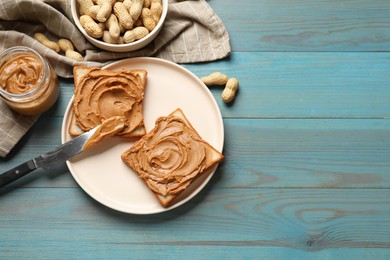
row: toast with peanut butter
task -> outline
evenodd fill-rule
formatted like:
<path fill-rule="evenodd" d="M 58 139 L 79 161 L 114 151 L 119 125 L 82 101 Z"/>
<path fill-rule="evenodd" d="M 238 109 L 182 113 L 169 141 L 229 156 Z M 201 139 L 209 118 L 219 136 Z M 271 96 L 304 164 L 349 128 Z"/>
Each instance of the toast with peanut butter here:
<path fill-rule="evenodd" d="M 75 66 L 73 70 L 74 78 L 74 86 L 73 115 L 68 130 L 69 134 L 73 136 L 79 135 L 93 128 L 109 118 L 116 116 L 124 117 L 125 125 L 123 130 L 116 135 L 126 137 L 138 137 L 146 134 L 143 115 L 143 104 L 144 92 L 146 84 L 147 70 L 124 70 L 114 71 L 103 69 L 97 67 Z"/>
<path fill-rule="evenodd" d="M 199 177 L 204 174 L 212 167 L 223 160 L 224 156 L 201 137 L 188 120 L 181 109 L 177 109 L 167 116 L 158 118 L 153 129 L 139 140 L 131 147 L 120 156 L 125 164 L 135 171 L 157 197 L 162 206 L 168 207 L 174 203 L 174 199 L 176 198 Z"/>

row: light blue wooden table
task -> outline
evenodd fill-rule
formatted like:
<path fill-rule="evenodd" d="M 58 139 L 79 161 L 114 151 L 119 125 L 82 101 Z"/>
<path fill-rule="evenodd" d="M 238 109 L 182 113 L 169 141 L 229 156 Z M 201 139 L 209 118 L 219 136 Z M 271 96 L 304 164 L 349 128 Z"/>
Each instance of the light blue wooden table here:
<path fill-rule="evenodd" d="M 162 214 L 142 216 L 119 213 L 103 206 L 88 196 L 74 181 L 65 164 L 51 171 L 39 170 L 6 188 L 0 189 L 0 259 L 73 259 L 77 258 L 128 259 L 381 259 L 390 259 L 390 8 L 390 0 L 254 0 L 237 2 L 232 0 L 209 0 L 210 4 L 224 22 L 230 34 L 233 52 L 228 59 L 211 63 L 183 65 L 199 77 L 214 71 L 220 71 L 240 80 L 240 92 L 231 106 L 224 105 L 220 97 L 221 89 L 213 87 L 212 92 L 220 106 L 225 126 L 225 159 L 205 189 L 192 200 L 177 209 Z M 61 97 L 56 106 L 43 116 L 6 159 L 0 159 L 0 173 L 59 145 L 63 114 L 72 94 L 73 81 L 61 79 Z"/>

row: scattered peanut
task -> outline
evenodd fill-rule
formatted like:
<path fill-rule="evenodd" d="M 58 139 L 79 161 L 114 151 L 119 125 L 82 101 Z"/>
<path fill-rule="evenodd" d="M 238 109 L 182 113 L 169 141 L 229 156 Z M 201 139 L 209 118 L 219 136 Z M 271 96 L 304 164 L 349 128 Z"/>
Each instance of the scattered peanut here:
<path fill-rule="evenodd" d="M 83 59 L 82 55 L 76 51 L 75 52 L 74 47 L 71 41 L 67 39 L 61 39 L 57 41 L 59 42 L 50 41 L 44 34 L 40 33 L 36 33 L 34 36 L 35 39 L 42 43 L 42 44 L 58 53 L 61 51 L 63 51 L 66 57 L 73 59 L 77 61 L 82 61 Z"/>
<path fill-rule="evenodd" d="M 133 27 L 133 20 L 130 15 L 126 8 L 122 2 L 116 2 L 113 9 L 114 11 L 114 13 L 117 17 L 120 23 L 124 29 L 132 29 Z"/>
<path fill-rule="evenodd" d="M 231 102 L 234 98 L 238 89 L 239 85 L 238 80 L 235 78 L 230 78 L 227 82 L 225 87 L 223 91 L 221 96 L 224 102 L 227 103 Z"/>
<path fill-rule="evenodd" d="M 140 16 L 141 16 L 144 26 L 145 27 L 149 30 L 149 32 L 153 30 L 155 28 L 156 24 L 152 18 L 152 14 L 149 8 L 143 8 Z"/>
<path fill-rule="evenodd" d="M 80 23 L 85 30 L 87 34 L 94 38 L 102 40 L 106 42 L 119 44 L 124 42 L 129 43 L 144 37 L 155 28 L 161 18 L 162 10 L 162 0 L 77 0 L 79 8 L 80 18 L 79 16 Z M 103 31 L 107 31 L 111 34 L 109 35 L 105 32 Z M 141 29 L 135 29 L 139 26 Z"/>
<path fill-rule="evenodd" d="M 125 43 L 130 43 L 136 40 L 138 40 L 146 36 L 149 32 L 147 28 L 140 26 L 128 31 L 124 34 L 123 39 Z"/>
<path fill-rule="evenodd" d="M 83 59 L 82 55 L 78 52 L 74 50 L 74 47 L 71 41 L 67 39 L 60 39 L 58 42 L 58 44 L 60 48 L 65 54 L 65 56 L 74 60 L 78 61 L 82 61 Z"/>
<path fill-rule="evenodd" d="M 76 61 L 83 61 L 83 58 L 81 54 L 75 51 L 69 50 L 65 52 L 65 56 Z"/>
<path fill-rule="evenodd" d="M 93 19 L 93 18 L 88 15 L 82 15 L 80 18 L 80 22 L 81 26 L 85 29 L 86 33 L 92 37 L 97 38 L 98 38 L 102 37 L 103 33 L 102 29 L 99 26 Z"/>
<path fill-rule="evenodd" d="M 215 72 L 205 77 L 202 77 L 201 80 L 204 84 L 208 86 L 219 85 L 224 85 L 227 83 L 228 79 L 229 78 L 225 75 L 219 72 Z"/>
<path fill-rule="evenodd" d="M 59 52 L 60 50 L 60 49 L 59 45 L 55 42 L 49 40 L 44 34 L 40 33 L 36 33 L 34 36 L 35 39 L 47 47 L 55 51 L 55 52 Z"/>
<path fill-rule="evenodd" d="M 222 98 L 225 103 L 229 103 L 230 102 L 234 99 L 239 86 L 239 81 L 235 78 L 229 78 L 224 74 L 220 72 L 214 72 L 207 76 L 199 78 L 205 85 L 210 86 L 221 86 L 225 85 L 225 87 L 221 95 Z"/>

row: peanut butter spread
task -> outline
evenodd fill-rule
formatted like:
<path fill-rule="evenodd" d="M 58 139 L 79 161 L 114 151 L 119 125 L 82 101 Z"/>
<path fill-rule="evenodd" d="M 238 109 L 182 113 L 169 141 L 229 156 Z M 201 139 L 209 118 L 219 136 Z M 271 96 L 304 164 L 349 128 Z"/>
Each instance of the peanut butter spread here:
<path fill-rule="evenodd" d="M 122 160 L 130 166 L 147 184 L 152 191 L 163 196 L 167 196 L 176 194 L 187 188 L 195 177 L 202 172 L 205 168 L 210 166 L 209 162 L 212 155 L 207 143 L 190 127 L 186 123 L 182 118 L 171 115 L 167 117 L 160 117 L 156 122 L 156 127 L 135 144 L 126 152 L 122 154 Z"/>
<path fill-rule="evenodd" d="M 27 47 L 21 46 L 17 46 L 5 50 L 0 53 L 0 95 L 10 108 L 19 113 L 24 115 L 33 116 L 43 113 L 53 106 L 59 95 L 59 90 L 57 77 L 47 60 L 38 53 Z"/>
<path fill-rule="evenodd" d="M 91 68 L 89 72 L 81 78 L 75 87 L 75 96 L 73 110 L 76 116 L 77 122 L 81 129 L 85 131 L 89 130 L 100 124 L 105 120 L 114 116 L 118 116 L 125 119 L 125 125 L 123 130 L 117 135 L 134 136 L 138 135 L 130 135 L 141 128 L 144 130 L 143 116 L 142 111 L 142 103 L 144 95 L 144 89 L 147 71 L 137 71 L 122 70 L 117 72 L 105 70 L 98 68 Z M 139 135 L 145 135 L 144 131 Z"/>
<path fill-rule="evenodd" d="M 43 67 L 42 63 L 37 56 L 29 54 L 22 54 L 24 55 L 19 55 L 10 60 L 5 64 L 4 64 L 0 70 L 0 86 L 5 90 L 10 93 L 15 94 L 19 94 L 28 92 L 33 89 L 41 82 L 41 78 Z"/>
<path fill-rule="evenodd" d="M 84 151 L 90 148 L 115 135 L 121 131 L 122 131 L 125 125 L 124 122 L 124 118 L 117 116 L 108 119 L 104 121 L 103 122 L 96 130 L 84 145 L 83 147 L 83 151 Z"/>

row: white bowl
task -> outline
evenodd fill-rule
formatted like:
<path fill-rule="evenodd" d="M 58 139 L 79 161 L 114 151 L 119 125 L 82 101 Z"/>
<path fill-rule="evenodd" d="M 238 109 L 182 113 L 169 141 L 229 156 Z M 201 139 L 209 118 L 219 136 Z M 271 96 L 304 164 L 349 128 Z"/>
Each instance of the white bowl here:
<path fill-rule="evenodd" d="M 144 38 L 135 41 L 131 43 L 119 44 L 113 44 L 107 43 L 99 39 L 94 38 L 88 35 L 80 23 L 79 18 L 80 17 L 79 12 L 78 4 L 76 0 L 71 0 L 71 10 L 73 19 L 76 25 L 81 32 L 88 41 L 95 46 L 103 50 L 114 52 L 128 52 L 138 50 L 144 47 L 150 43 L 157 36 L 161 29 L 165 20 L 167 14 L 168 6 L 168 0 L 162 0 L 162 4 L 163 10 L 159 21 L 155 28 L 146 36 Z"/>

